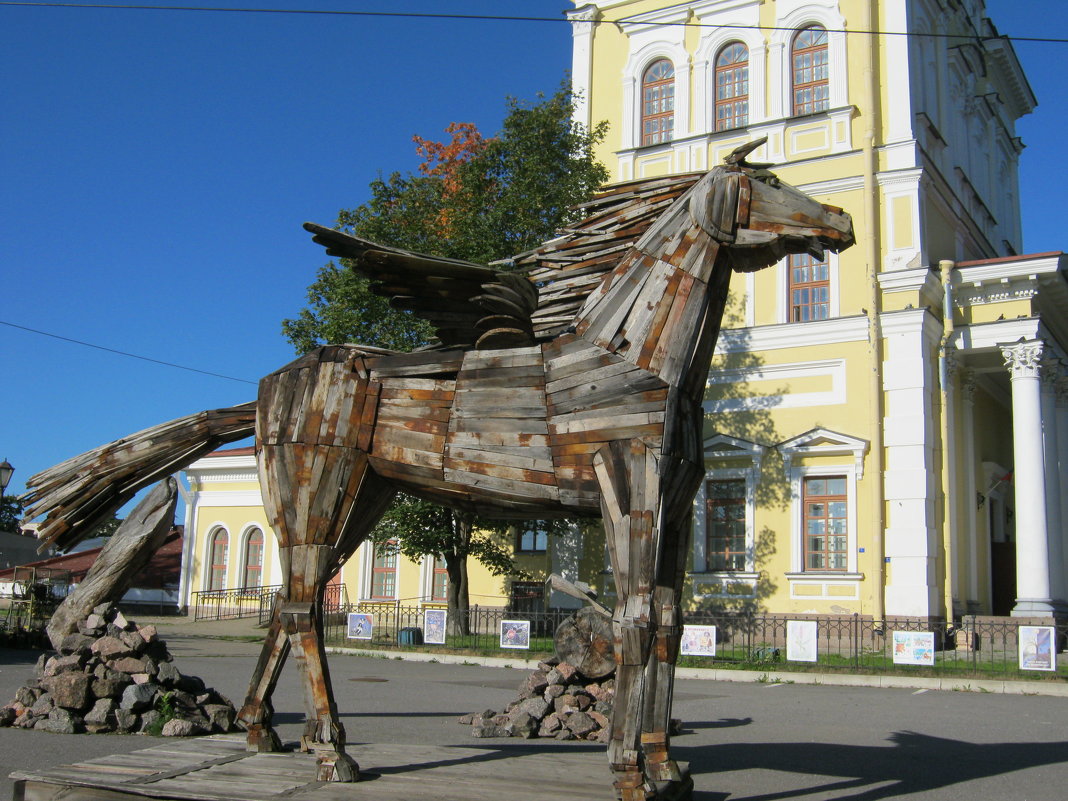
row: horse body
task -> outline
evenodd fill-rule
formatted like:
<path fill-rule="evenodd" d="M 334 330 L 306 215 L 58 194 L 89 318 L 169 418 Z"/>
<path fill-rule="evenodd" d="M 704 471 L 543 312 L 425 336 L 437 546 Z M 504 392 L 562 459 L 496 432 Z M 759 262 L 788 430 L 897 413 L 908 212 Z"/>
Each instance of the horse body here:
<path fill-rule="evenodd" d="M 742 161 L 752 145 L 730 165 L 686 181 L 684 195 L 667 181 L 653 182 L 642 225 L 627 206 L 600 212 L 525 258 L 558 265 L 529 273 L 529 281 L 474 265 L 397 251 L 316 226 L 306 225 L 331 254 L 347 257 L 399 306 L 420 312 L 437 324 L 443 347 L 404 355 L 356 345 L 323 346 L 262 379 L 255 411 L 257 452 L 265 508 L 277 536 L 285 583 L 239 718 L 247 726 L 249 748 L 272 751 L 280 747 L 271 725 L 270 696 L 288 651 L 295 648 L 306 689 L 307 722 L 302 747 L 318 753 L 319 779 L 356 780 L 359 769 L 345 751 L 322 644 L 321 598 L 326 582 L 366 538 L 399 490 L 485 516 L 531 519 L 581 515 L 602 517 L 618 596 L 613 618 L 617 670 L 615 709 L 608 752 L 618 798 L 635 801 L 657 794 L 656 782 L 685 783 L 669 752 L 671 692 L 681 626 L 679 605 L 692 501 L 703 474 L 701 400 L 732 271 L 764 268 L 788 253 L 841 249 L 853 242 L 849 215 L 817 203 Z M 247 413 L 223 415 L 227 423 L 210 440 L 247 434 Z M 201 452 L 183 442 L 139 468 L 174 462 L 176 450 L 190 462 Z M 97 459 L 113 462 L 140 449 L 121 441 Z M 611 259 L 601 256 L 594 245 L 612 239 L 623 242 Z M 592 260 L 568 256 L 593 251 Z M 86 459 L 71 461 L 83 472 Z M 34 509 L 50 508 L 46 497 Z"/>

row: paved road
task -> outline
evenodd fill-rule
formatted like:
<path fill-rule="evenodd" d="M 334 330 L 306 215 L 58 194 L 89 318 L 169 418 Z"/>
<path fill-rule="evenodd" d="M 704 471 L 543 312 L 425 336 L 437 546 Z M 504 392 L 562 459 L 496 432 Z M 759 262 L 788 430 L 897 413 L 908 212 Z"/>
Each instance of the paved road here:
<path fill-rule="evenodd" d="M 1068 795 L 1068 699 L 971 693 L 821 686 L 750 684 L 681 680 L 677 686 L 675 712 L 685 722 L 686 732 L 675 740 L 677 758 L 690 761 L 695 779 L 697 801 L 730 801 L 923 799 L 927 801 L 1065 801 Z M 344 723 L 357 761 L 360 741 L 509 748 L 514 741 L 473 739 L 455 720 L 461 713 L 505 705 L 523 676 L 523 671 L 468 665 L 445 665 L 353 656 L 333 656 L 331 668 Z M 0 801 L 11 798 L 12 786 L 5 776 L 11 769 L 51 765 L 147 747 L 157 741 L 136 736 L 62 735 L 0 728 Z M 186 639 L 176 632 L 169 637 L 180 670 L 197 674 L 236 701 L 242 699 L 258 648 L 254 644 Z M 275 702 L 281 737 L 292 740 L 299 736 L 302 711 L 295 667 L 291 663 L 284 672 Z M 0 650 L 0 698 L 7 700 L 31 672 L 34 655 Z M 576 748 L 591 751 L 591 770 L 601 770 L 603 755 L 589 744 L 534 741 L 548 748 Z"/>

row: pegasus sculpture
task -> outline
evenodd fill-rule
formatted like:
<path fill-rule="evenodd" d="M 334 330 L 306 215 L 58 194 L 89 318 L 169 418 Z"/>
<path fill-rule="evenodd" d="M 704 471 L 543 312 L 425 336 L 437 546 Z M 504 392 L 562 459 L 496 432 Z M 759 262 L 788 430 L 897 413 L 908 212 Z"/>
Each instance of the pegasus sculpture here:
<path fill-rule="evenodd" d="M 321 602 L 325 585 L 370 533 L 398 491 L 494 518 L 602 517 L 618 596 L 612 619 L 617 690 L 608 753 L 617 797 L 625 801 L 686 794 L 692 784 L 669 755 L 669 730 L 673 677 L 682 624 L 679 606 L 693 499 L 702 479 L 702 398 L 732 271 L 756 271 L 792 254 L 843 250 L 853 242 L 851 219 L 840 209 L 819 203 L 744 158 L 763 141 L 747 144 L 707 173 L 637 181 L 610 187 L 582 208 L 587 217 L 503 270 L 386 247 L 310 223 L 313 238 L 370 280 L 374 291 L 435 325 L 438 343 L 418 352 L 400 353 L 356 345 L 325 345 L 261 379 L 257 402 L 174 420 L 75 458 L 30 479 L 31 515 L 49 514 L 40 531 L 46 542 L 67 548 L 142 487 L 190 463 L 209 451 L 254 432 L 263 500 L 278 542 L 284 585 L 239 717 L 247 729 L 250 750 L 278 750 L 270 699 L 287 652 L 294 648 L 306 688 L 306 725 L 301 748 L 317 753 L 320 780 L 356 781 L 359 768 L 346 751 L 322 642 Z"/>

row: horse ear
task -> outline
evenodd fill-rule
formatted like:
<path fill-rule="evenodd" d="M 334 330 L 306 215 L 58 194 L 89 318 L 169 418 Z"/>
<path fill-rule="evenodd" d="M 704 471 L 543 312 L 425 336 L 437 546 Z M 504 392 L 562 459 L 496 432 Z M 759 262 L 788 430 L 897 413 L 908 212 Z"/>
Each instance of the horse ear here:
<path fill-rule="evenodd" d="M 735 232 L 738 219 L 738 205 L 742 173 L 717 169 L 708 191 L 695 194 L 691 200 L 690 213 L 693 221 L 720 242 L 731 243 L 735 241 Z"/>

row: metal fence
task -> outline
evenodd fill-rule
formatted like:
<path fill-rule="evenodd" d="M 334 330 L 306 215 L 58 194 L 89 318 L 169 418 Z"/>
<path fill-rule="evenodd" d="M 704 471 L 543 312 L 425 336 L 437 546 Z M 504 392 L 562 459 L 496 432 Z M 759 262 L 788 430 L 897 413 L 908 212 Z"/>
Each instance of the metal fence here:
<path fill-rule="evenodd" d="M 193 592 L 194 620 L 221 620 L 256 617 L 261 625 L 267 624 L 270 620 L 278 593 L 283 589 L 283 585 L 268 585 Z M 346 593 L 344 584 L 328 585 L 324 591 L 324 612 L 335 611 L 346 604 Z"/>
<path fill-rule="evenodd" d="M 379 647 L 388 647 L 419 645 L 423 643 L 424 613 L 428 607 L 416 605 L 402 605 L 398 602 L 360 602 L 333 609 L 324 609 L 325 633 L 327 641 L 333 644 Z M 551 653 L 553 649 L 552 638 L 557 627 L 573 610 L 551 610 L 519 613 L 502 607 L 487 607 L 475 605 L 469 608 L 458 625 L 454 620 L 448 629 L 463 633 L 448 634 L 445 645 L 450 649 L 479 651 L 512 649 L 501 649 L 502 623 L 517 620 L 530 622 L 530 651 Z M 373 624 L 372 635 L 369 640 L 350 639 L 347 635 L 347 618 L 350 613 L 370 614 Z"/>
<path fill-rule="evenodd" d="M 750 667 L 770 666 L 795 669 L 843 670 L 852 672 L 915 671 L 1040 677 L 1034 666 L 1045 663 L 1055 669 L 1057 655 L 1068 639 L 1068 623 L 1036 626 L 1010 618 L 967 616 L 956 622 L 932 622 L 926 619 L 898 618 L 880 621 L 860 616 L 741 616 L 692 613 L 686 616 L 686 625 L 715 626 L 715 657 L 682 657 L 683 664 Z M 790 620 L 815 623 L 814 648 L 801 660 L 788 658 L 787 635 Z M 1022 670 L 1020 662 L 1026 662 L 1032 667 Z M 909 634 L 930 635 L 913 638 Z"/>

